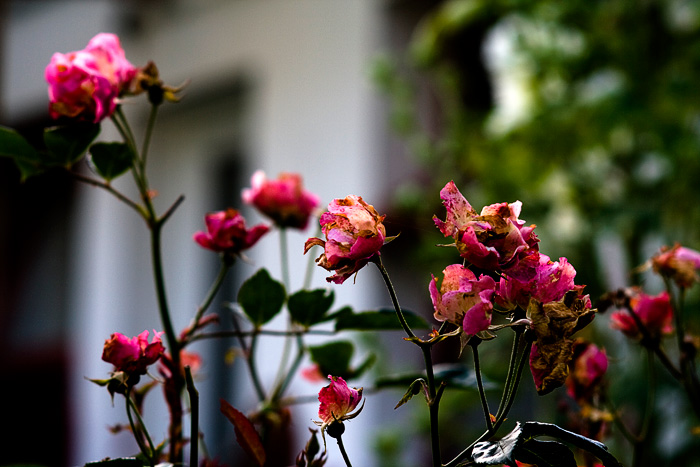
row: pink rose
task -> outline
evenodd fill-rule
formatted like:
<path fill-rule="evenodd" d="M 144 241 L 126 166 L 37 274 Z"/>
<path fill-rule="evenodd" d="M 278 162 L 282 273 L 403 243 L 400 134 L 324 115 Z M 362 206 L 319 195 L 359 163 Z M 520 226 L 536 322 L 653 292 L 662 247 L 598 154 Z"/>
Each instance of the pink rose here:
<path fill-rule="evenodd" d="M 217 252 L 235 256 L 242 251 L 254 245 L 269 229 L 266 225 L 259 224 L 247 230 L 245 220 L 237 210 L 229 208 L 228 210 L 211 213 L 205 216 L 205 220 L 207 232 L 200 231 L 194 234 L 193 239 L 204 248 Z"/>
<path fill-rule="evenodd" d="M 320 202 L 317 196 L 303 189 L 301 175 L 294 173 L 283 173 L 275 180 L 267 180 L 263 171 L 256 171 L 252 177 L 251 182 L 251 188 L 243 190 L 242 197 L 244 202 L 253 205 L 264 214 L 272 219 L 278 226 L 305 229 L 311 214 Z"/>
<path fill-rule="evenodd" d="M 586 400 L 590 398 L 596 386 L 599 385 L 608 367 L 608 360 L 605 350 L 601 350 L 594 344 L 581 340 L 576 340 L 573 347 L 573 360 L 569 363 L 570 372 L 566 381 L 567 393 L 573 398 L 578 401 Z"/>
<path fill-rule="evenodd" d="M 357 389 L 349 387 L 342 377 L 328 375 L 331 383 L 320 390 L 318 398 L 320 403 L 318 414 L 321 420 L 322 425 L 327 426 L 334 422 L 341 422 L 355 417 L 358 413 L 352 414 L 351 412 L 356 409 L 362 397 L 362 388 Z"/>
<path fill-rule="evenodd" d="M 462 327 L 465 333 L 469 335 L 474 335 L 481 331 L 487 330 L 491 323 L 493 307 L 492 301 L 496 284 L 490 276 L 482 275 L 478 280 L 472 271 L 458 264 L 449 265 L 443 272 L 444 278 L 439 291 L 437 284 L 438 280 L 433 276 L 429 286 L 430 295 L 435 311 L 435 319 L 439 321 L 448 321 Z"/>
<path fill-rule="evenodd" d="M 671 248 L 665 247 L 661 248 L 660 252 L 651 259 L 651 263 L 654 270 L 661 275 L 672 279 L 677 283 L 679 287 L 688 288 L 694 283 L 698 281 L 697 269 L 700 269 L 700 252 L 676 244 Z"/>
<path fill-rule="evenodd" d="M 65 54 L 55 53 L 45 70 L 45 77 L 49 85 L 48 91 L 50 103 L 49 111 L 52 118 L 64 116 L 97 123 L 110 116 L 116 109 L 118 97 L 129 88 L 130 83 L 138 70 L 126 60 L 124 52 L 121 48 L 118 37 L 112 34 L 102 33 L 92 38 L 85 49 Z"/>
<path fill-rule="evenodd" d="M 655 296 L 651 296 L 637 290 L 637 292 L 630 300 L 631 312 L 635 314 L 641 323 L 648 332 L 652 338 L 656 339 L 663 335 L 671 334 L 673 331 L 673 311 L 668 293 L 665 291 Z M 629 310 L 621 310 L 614 312 L 611 316 L 611 327 L 621 331 L 630 338 L 638 339 L 642 337 L 642 333 L 639 329 L 633 316 L 631 316 Z"/>
<path fill-rule="evenodd" d="M 549 257 L 534 250 L 528 250 L 528 254 L 520 260 L 519 264 L 501 277 L 498 290 L 497 303 L 508 309 L 519 306 L 523 309 L 527 309 L 530 299 L 534 299 L 542 303 L 546 303 L 561 300 L 567 292 L 575 288 L 574 280 L 576 272 L 573 266 L 564 258 L 560 258 L 558 262 L 551 261 Z"/>
<path fill-rule="evenodd" d="M 304 253 L 308 252 L 313 245 L 324 246 L 324 252 L 316 261 L 318 265 L 329 271 L 335 271 L 335 274 L 327 278 L 327 281 L 342 284 L 345 280 L 367 264 L 369 260 L 376 256 L 384 243 L 386 236 L 385 228 L 382 222 L 385 216 L 380 216 L 372 206 L 363 201 L 360 196 L 350 195 L 343 199 L 335 199 L 328 206 L 328 211 L 322 214 L 320 222 L 327 241 L 316 238 L 311 238 L 306 241 Z"/>
<path fill-rule="evenodd" d="M 502 270 L 516 266 L 520 258 L 529 249 L 536 249 L 538 240 L 534 232 L 535 225 L 524 226 L 525 222 L 518 218 L 521 208 L 521 202 L 492 204 L 483 208 L 480 214 L 476 212 L 451 180 L 441 191 L 440 195 L 447 212 L 445 222 L 433 216 L 435 224 L 445 237 L 453 237 L 460 255 L 473 265 L 483 269 Z"/>
<path fill-rule="evenodd" d="M 105 343 L 103 351 L 102 360 L 113 364 L 117 371 L 138 375 L 142 375 L 146 373 L 146 368 L 157 361 L 163 353 L 164 349 L 160 337 L 163 333 L 159 333 L 154 330 L 154 335 L 150 343 L 148 343 L 149 332 L 146 330 L 137 336 L 129 338 L 119 333 L 113 333 L 110 338 Z"/>

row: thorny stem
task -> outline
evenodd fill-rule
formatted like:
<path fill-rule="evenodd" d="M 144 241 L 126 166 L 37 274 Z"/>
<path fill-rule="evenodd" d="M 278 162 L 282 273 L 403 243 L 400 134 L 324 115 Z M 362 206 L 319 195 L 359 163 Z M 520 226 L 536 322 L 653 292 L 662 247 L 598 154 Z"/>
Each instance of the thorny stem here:
<path fill-rule="evenodd" d="M 679 353 L 680 376 L 676 378 L 683 386 L 687 394 L 692 407 L 697 417 L 700 417 L 700 385 L 695 368 L 694 359 L 694 355 L 688 351 L 688 345 L 685 341 L 685 333 L 684 322 L 682 317 L 684 305 L 685 293 L 685 288 L 681 286 L 680 297 L 676 300 L 671 282 L 668 278 L 664 277 L 664 283 L 671 299 L 673 310 L 674 322 L 676 329 L 677 344 Z"/>
<path fill-rule="evenodd" d="M 182 201 L 181 196 L 162 218 L 158 220 L 149 191 L 148 183 L 145 173 L 144 161 L 139 155 L 133 134 L 120 106 L 111 117 L 113 121 L 126 143 L 132 150 L 136 159 L 131 171 L 133 175 L 145 208 L 144 218 L 150 231 L 151 243 L 151 254 L 153 273 L 160 317 L 166 337 L 173 366 L 173 373 L 172 377 L 174 396 L 168 403 L 171 417 L 170 430 L 170 463 L 177 464 L 181 462 L 182 450 L 182 413 L 180 397 L 185 386 L 185 382 L 181 370 L 181 363 L 180 352 L 182 348 L 174 329 L 168 305 L 163 268 L 161 244 L 161 235 L 162 227 Z M 144 153 L 147 151 L 155 115 L 149 122 L 146 141 L 144 141 Z"/>
<path fill-rule="evenodd" d="M 641 458 L 641 454 L 645 444 L 652 418 L 654 410 L 656 387 L 656 374 L 654 369 L 653 352 L 648 349 L 647 354 L 648 379 L 649 385 L 647 395 L 646 405 L 640 430 L 633 444 L 633 449 L 632 466 L 634 467 L 638 465 Z"/>
<path fill-rule="evenodd" d="M 500 403 L 496 415 L 497 420 L 503 415 L 510 393 L 513 379 L 517 368 L 517 357 L 521 339 L 524 330 L 520 327 L 514 327 L 515 336 L 514 336 L 508 370 Z"/>
<path fill-rule="evenodd" d="M 342 436 L 338 436 L 336 439 L 338 444 L 339 449 L 341 453 L 345 463 L 347 467 L 352 467 L 349 458 L 342 441 Z"/>
<path fill-rule="evenodd" d="M 186 365 L 184 368 L 185 371 L 186 385 L 190 401 L 191 419 L 191 423 L 190 436 L 191 440 L 190 445 L 190 467 L 197 467 L 198 463 L 199 431 L 199 394 L 194 384 L 190 366 Z"/>
<path fill-rule="evenodd" d="M 153 132 L 158 111 L 158 105 L 152 105 L 151 108 L 144 138 L 141 154 L 141 158 L 140 162 L 141 166 L 141 173 L 145 175 L 145 167 L 148 155 L 150 144 L 151 137 Z"/>
<path fill-rule="evenodd" d="M 478 348 L 480 341 L 480 339 L 474 337 L 470 340 L 476 341 L 473 344 L 470 342 L 472 349 L 474 364 L 474 369 L 476 377 L 478 389 L 484 414 L 486 425 L 488 430 L 493 430 L 493 424 L 486 396 L 483 385 L 480 363 Z"/>
<path fill-rule="evenodd" d="M 441 458 L 438 427 L 439 403 L 442 392 L 438 393 L 435 386 L 435 382 L 431 352 L 432 344 L 414 340 L 421 348 L 425 362 L 428 388 L 428 402 L 430 418 L 431 442 L 433 467 L 439 467 L 441 464 Z M 400 306 L 396 292 L 393 286 L 387 271 L 383 265 L 380 257 L 376 256 L 370 260 L 378 267 L 391 298 L 396 313 L 402 327 L 409 338 L 417 339 L 407 322 Z"/>
<path fill-rule="evenodd" d="M 380 256 L 376 255 L 370 261 L 374 263 L 378 267 L 389 293 L 398 318 L 402 327 L 409 338 L 417 338 L 409 326 L 404 316 L 398 301 L 397 295 L 389 277 L 388 273 L 382 263 Z"/>
<path fill-rule="evenodd" d="M 439 411 L 439 404 L 440 398 L 437 394 L 435 384 L 435 379 L 433 369 L 431 350 L 432 345 L 428 344 L 424 344 L 420 346 L 422 351 L 425 363 L 428 389 L 428 401 L 430 421 L 431 445 L 433 467 L 439 467 L 442 465 L 441 458 L 438 421 Z"/>

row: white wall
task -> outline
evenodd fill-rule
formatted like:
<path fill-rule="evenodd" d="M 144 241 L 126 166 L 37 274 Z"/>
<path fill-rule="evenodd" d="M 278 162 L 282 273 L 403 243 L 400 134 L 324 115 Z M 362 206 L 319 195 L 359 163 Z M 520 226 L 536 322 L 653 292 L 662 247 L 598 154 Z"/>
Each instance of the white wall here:
<path fill-rule="evenodd" d="M 192 115 L 175 107 L 163 109 L 161 122 L 171 125 L 158 127 L 150 161 L 153 187 L 160 193 L 156 203 L 161 212 L 181 193 L 188 197 L 166 228 L 164 240 L 168 288 L 176 329 L 185 326 L 210 283 L 215 256 L 192 243 L 190 234 L 203 228 L 203 213 L 227 207 L 214 205 L 209 180 L 221 154 L 213 150 L 231 144 L 243 150 L 250 173 L 260 167 L 274 177 L 280 171 L 302 172 L 306 185 L 327 203 L 330 199 L 358 193 L 382 211 L 377 187 L 381 185 L 380 156 L 374 130 L 378 118 L 367 70 L 377 45 L 380 2 L 372 0 L 241 0 L 237 1 L 155 2 L 143 17 L 142 33 L 121 36 L 128 57 L 136 66 L 155 59 L 166 82 L 174 85 L 190 78 L 189 95 L 194 96 L 235 76 L 249 79 L 248 107 L 211 120 L 197 114 L 197 102 L 189 103 Z M 71 339 L 76 366 L 72 379 L 77 427 L 74 464 L 129 452 L 127 436 L 109 436 L 104 426 L 124 420 L 121 401 L 112 409 L 107 392 L 84 381 L 82 377 L 103 378 L 111 368 L 99 359 L 104 341 L 113 331 L 134 335 L 145 329 L 159 328 L 152 285 L 146 229 L 132 211 L 100 190 L 83 186 L 72 223 L 74 231 L 71 306 L 73 313 Z M 3 85 L 3 112 L 15 120 L 45 110 L 47 104 L 43 70 L 53 51 L 80 50 L 95 33 L 103 31 L 118 32 L 118 2 L 95 1 L 39 2 L 39 7 L 14 12 L 8 23 Z M 338 304 L 351 303 L 359 309 L 387 302 L 377 296 L 378 277 L 375 271 L 362 271 L 356 282 L 334 287 Z M 241 274 L 250 275 L 263 263 L 279 278 L 276 233 L 265 239 L 250 254 L 254 265 L 239 265 Z M 372 465 L 361 453 L 368 452 L 367 440 L 358 435 L 370 425 L 371 401 L 367 402 L 366 427 L 359 417 L 348 431 L 346 443 L 357 465 Z M 291 234 L 292 271 L 306 268 L 300 249 L 308 234 Z M 317 409 L 313 404 L 297 414 L 296 427 L 304 439 Z M 166 428 L 147 412 L 158 439 Z M 314 393 L 320 387 L 299 382 L 294 390 Z M 144 121 L 139 109 L 126 105 L 133 122 Z M 116 183 L 119 188 L 133 194 L 128 176 Z M 272 351 L 260 359 L 265 368 L 278 357 Z M 323 270 L 316 272 L 314 286 L 325 286 Z M 102 135 L 107 139 L 117 139 L 107 123 Z M 293 290 L 301 286 L 300 274 L 293 277 Z M 339 456 L 332 454 L 330 465 L 341 465 Z M 150 396 L 149 405 L 161 396 Z"/>

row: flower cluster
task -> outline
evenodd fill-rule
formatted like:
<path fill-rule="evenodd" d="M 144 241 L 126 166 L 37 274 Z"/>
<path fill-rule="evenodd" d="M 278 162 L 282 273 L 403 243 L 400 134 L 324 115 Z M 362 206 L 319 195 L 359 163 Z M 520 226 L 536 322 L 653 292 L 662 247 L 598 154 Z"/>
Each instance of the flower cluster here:
<path fill-rule="evenodd" d="M 478 277 L 468 268 L 458 264 L 449 265 L 443 272 L 444 278 L 440 287 L 434 275 L 428 286 L 437 321 L 449 321 L 460 327 L 467 337 L 489 330 L 495 305 L 519 319 L 526 318 L 535 340 L 530 353 L 530 365 L 538 393 L 544 394 L 563 384 L 566 379 L 573 344 L 572 335 L 591 321 L 595 312 L 592 308 L 590 298 L 583 294 L 583 286 L 574 285 L 576 271 L 564 257 L 555 262 L 539 251 L 539 241 L 534 232 L 535 225 L 526 226 L 520 218 L 521 202 L 495 204 L 484 207 L 478 214 L 451 180 L 441 191 L 440 195 L 447 212 L 444 222 L 434 216 L 434 223 L 445 237 L 452 237 L 459 254 L 467 263 L 487 273 Z M 497 283 L 489 273 L 498 278 Z"/>
<path fill-rule="evenodd" d="M 55 53 L 45 71 L 45 78 L 49 84 L 50 114 L 52 118 L 66 116 L 96 123 L 112 115 L 116 108 L 118 98 L 127 91 L 138 70 L 126 58 L 118 37 L 112 34 L 101 33 L 91 39 L 85 49 L 65 54 Z"/>

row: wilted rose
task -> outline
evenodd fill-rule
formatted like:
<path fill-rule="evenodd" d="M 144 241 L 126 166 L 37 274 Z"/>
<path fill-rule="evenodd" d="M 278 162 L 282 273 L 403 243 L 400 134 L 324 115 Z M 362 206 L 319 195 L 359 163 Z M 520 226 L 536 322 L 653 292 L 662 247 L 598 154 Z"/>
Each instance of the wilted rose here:
<path fill-rule="evenodd" d="M 362 398 L 362 388 L 350 388 L 342 377 L 329 375 L 328 378 L 332 381 L 329 385 L 321 389 L 318 397 L 320 404 L 318 414 L 321 420 L 318 424 L 325 427 L 335 422 L 341 422 L 355 417 L 359 412 L 352 413 L 357 407 Z"/>
<path fill-rule="evenodd" d="M 490 276 L 482 275 L 478 280 L 472 271 L 459 264 L 454 264 L 447 267 L 443 272 L 444 278 L 438 291 L 438 279 L 433 276 L 428 287 L 435 312 L 434 316 L 437 321 L 448 321 L 462 327 L 466 335 L 473 335 L 485 330 L 490 326 L 492 317 L 494 290 L 496 286 L 495 282 Z"/>
<path fill-rule="evenodd" d="M 380 216 L 372 205 L 367 204 L 360 196 L 350 195 L 343 199 L 335 199 L 328 206 L 328 211 L 322 214 L 320 221 L 326 241 L 316 238 L 311 238 L 306 241 L 304 253 L 308 252 L 312 246 L 317 245 L 324 247 L 324 252 L 316 261 L 318 265 L 329 271 L 334 271 L 334 275 L 327 277 L 327 281 L 341 284 L 349 277 L 354 274 L 367 264 L 369 260 L 376 256 L 386 239 L 386 231 L 382 222 L 385 216 Z"/>
<path fill-rule="evenodd" d="M 543 304 L 531 299 L 527 311 L 527 315 L 531 322 L 531 331 L 535 336 L 535 340 L 532 345 L 530 357 L 530 366 L 537 391 L 541 396 L 563 385 L 568 375 L 568 366 L 573 356 L 573 341 L 570 337 L 579 330 L 586 326 L 593 320 L 596 310 L 591 307 L 589 295 L 582 295 L 583 286 L 578 286 L 567 292 L 561 300 Z"/>
<path fill-rule="evenodd" d="M 535 225 L 525 226 L 525 222 L 519 219 L 521 203 L 499 203 L 484 207 L 479 215 L 457 188 L 452 180 L 441 190 L 440 195 L 447 212 L 445 221 L 438 220 L 437 215 L 433 217 L 435 224 L 445 237 L 453 237 L 460 255 L 470 263 L 479 268 L 498 271 L 514 267 L 527 250 L 537 248 L 538 239 L 534 233 Z"/>

